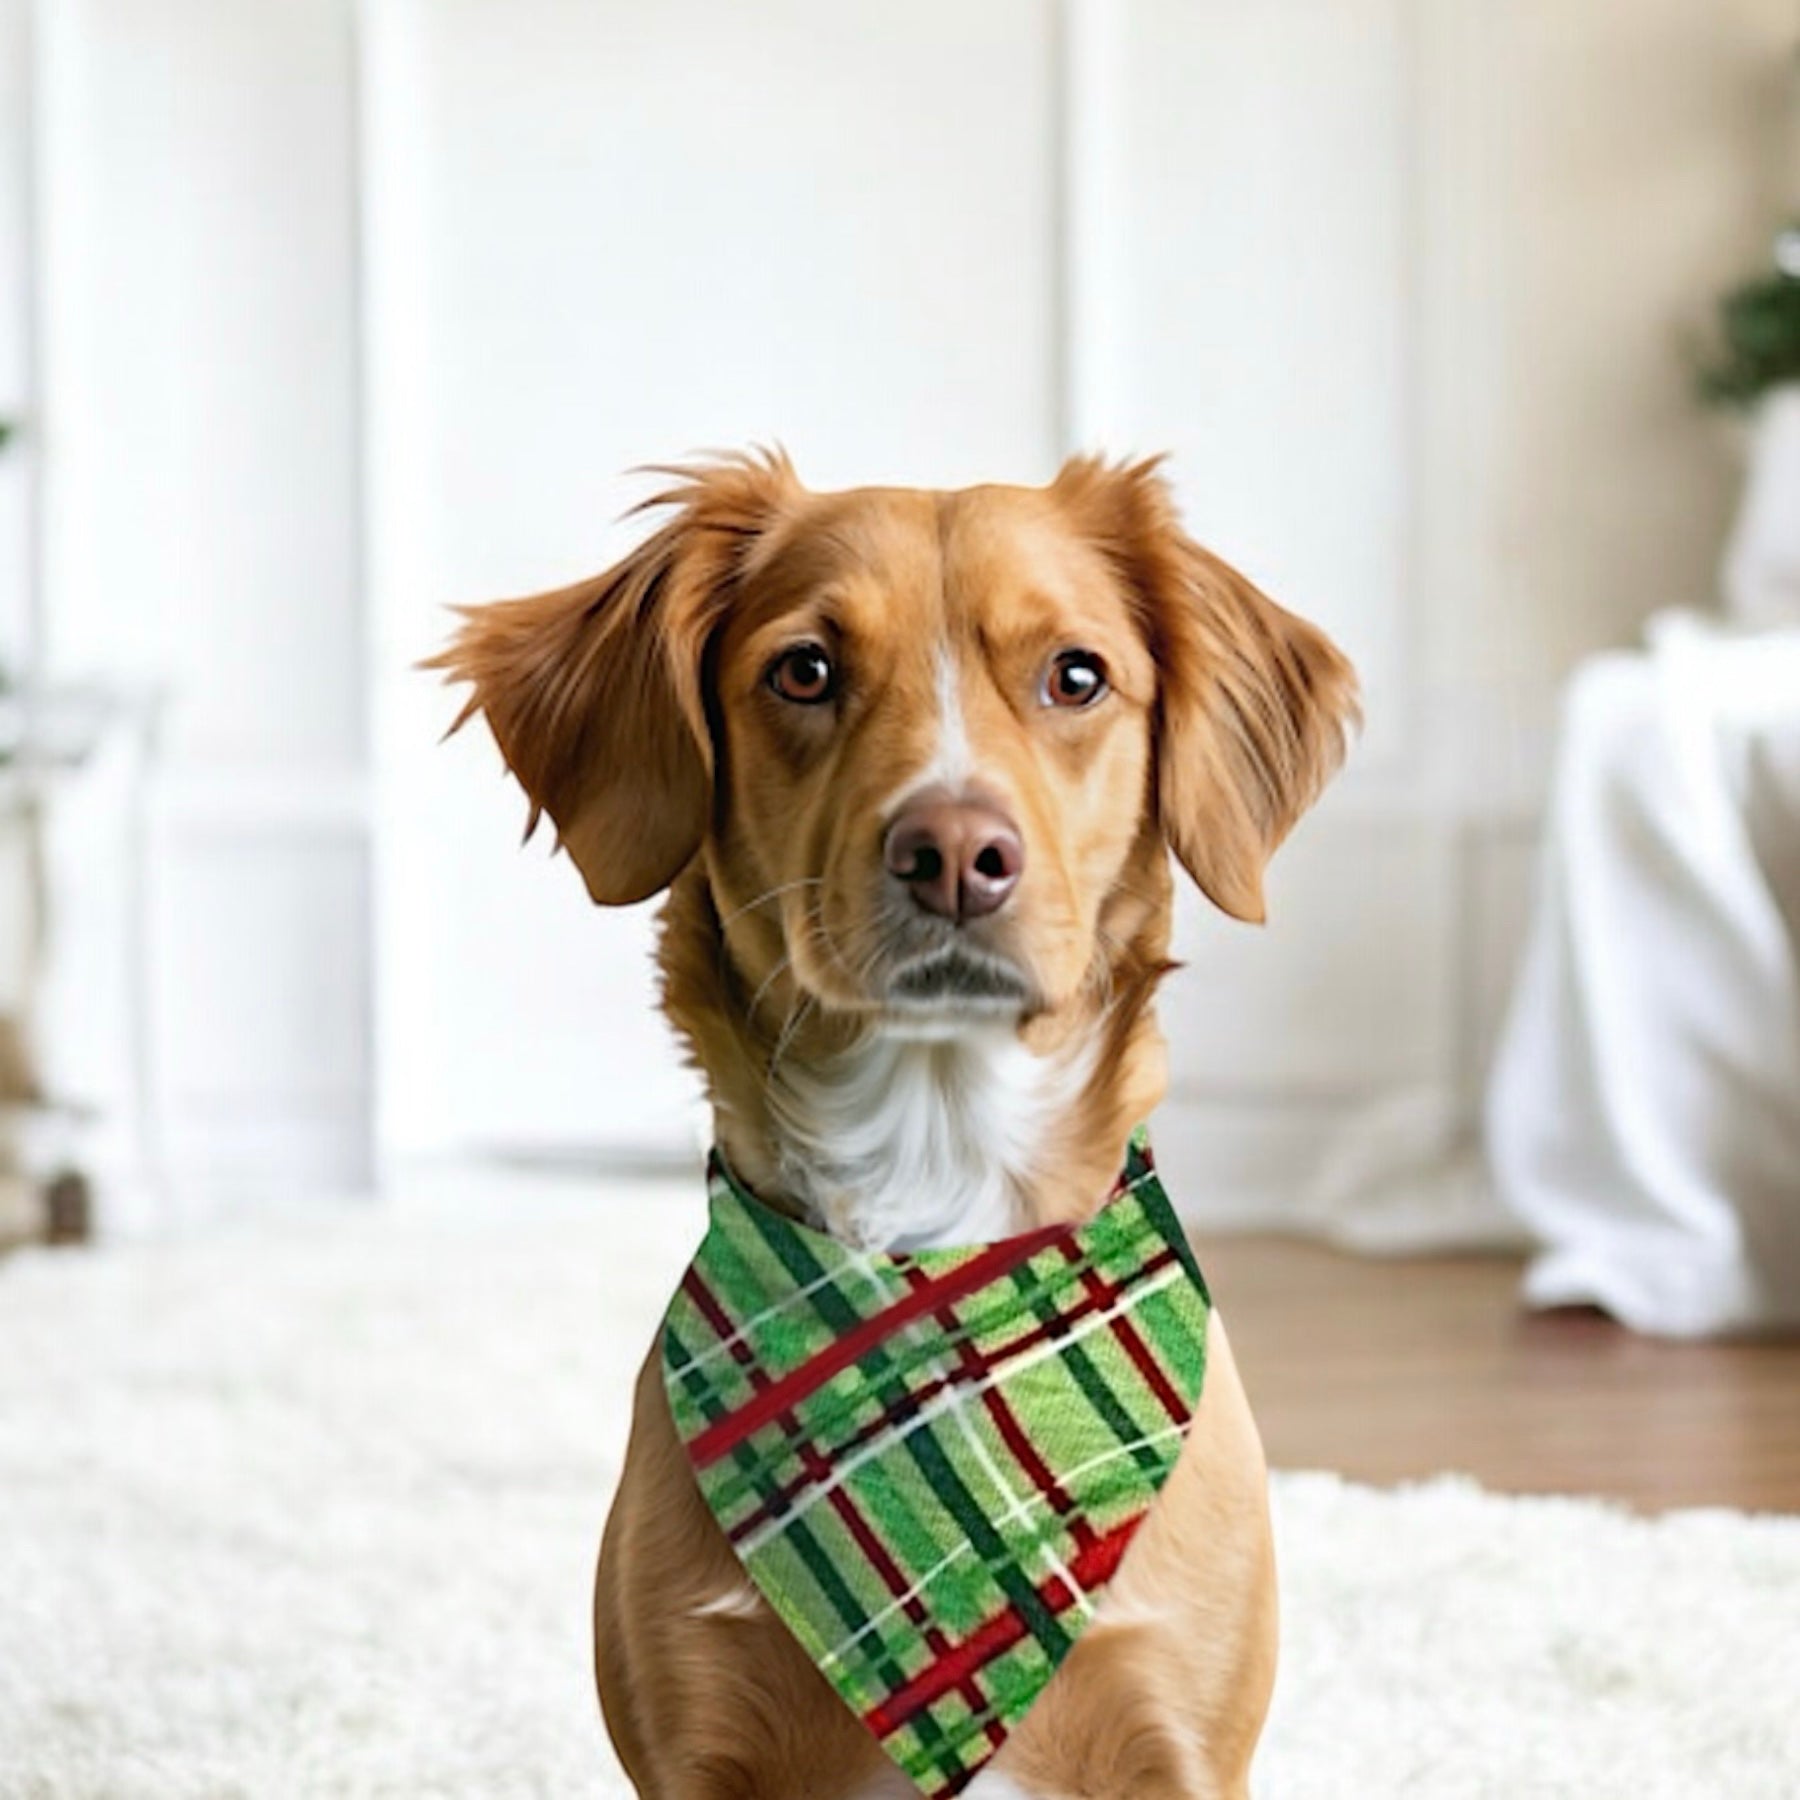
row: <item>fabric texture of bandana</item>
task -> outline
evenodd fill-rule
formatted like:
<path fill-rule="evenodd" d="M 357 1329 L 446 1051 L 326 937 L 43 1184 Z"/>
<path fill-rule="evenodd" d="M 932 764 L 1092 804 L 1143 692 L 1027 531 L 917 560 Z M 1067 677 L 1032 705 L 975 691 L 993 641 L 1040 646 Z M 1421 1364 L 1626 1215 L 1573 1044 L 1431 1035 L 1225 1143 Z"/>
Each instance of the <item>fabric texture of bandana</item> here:
<path fill-rule="evenodd" d="M 664 1376 L 673 1419 L 707 1503 L 761 1593 L 835 1689 L 925 1795 L 957 1794 L 1006 1740 L 1077 1639 L 1179 1454 L 1203 1385 L 1210 1304 L 1206 1286 L 1139 1132 L 1113 1194 L 1093 1220 L 965 1248 L 904 1254 L 860 1254 L 767 1208 L 742 1189 L 715 1154 L 709 1172 L 710 1228 L 669 1309 L 663 1331 Z"/>

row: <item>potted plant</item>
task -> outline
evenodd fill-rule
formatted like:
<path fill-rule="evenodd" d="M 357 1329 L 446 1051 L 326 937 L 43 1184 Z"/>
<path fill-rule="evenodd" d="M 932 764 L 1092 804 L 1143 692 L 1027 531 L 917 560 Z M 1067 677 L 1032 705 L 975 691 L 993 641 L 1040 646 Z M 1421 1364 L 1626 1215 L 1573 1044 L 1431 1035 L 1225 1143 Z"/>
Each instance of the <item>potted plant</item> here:
<path fill-rule="evenodd" d="M 1750 420 L 1750 459 L 1745 491 L 1725 555 L 1721 578 L 1728 611 L 1736 622 L 1757 629 L 1800 624 L 1800 225 L 1777 235 L 1771 269 L 1727 292 L 1718 307 L 1718 347 L 1701 372 L 1702 392 L 1711 402 L 1746 413 Z"/>

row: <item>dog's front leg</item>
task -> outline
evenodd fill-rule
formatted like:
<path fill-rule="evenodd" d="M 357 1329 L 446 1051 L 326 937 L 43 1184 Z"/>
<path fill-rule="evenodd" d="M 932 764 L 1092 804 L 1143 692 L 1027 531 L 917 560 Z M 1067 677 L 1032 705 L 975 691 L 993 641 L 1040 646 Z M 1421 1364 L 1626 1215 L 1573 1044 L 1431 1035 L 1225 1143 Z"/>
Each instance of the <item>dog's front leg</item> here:
<path fill-rule="evenodd" d="M 595 1662 L 601 1705 L 617 1753 L 642 1800 L 858 1800 L 866 1789 L 871 1800 L 890 1792 L 874 1784 L 897 1771 L 758 1594 L 701 1497 L 669 1415 L 658 1352 L 651 1353 L 640 1374 L 626 1462 L 603 1541 L 595 1590 Z"/>

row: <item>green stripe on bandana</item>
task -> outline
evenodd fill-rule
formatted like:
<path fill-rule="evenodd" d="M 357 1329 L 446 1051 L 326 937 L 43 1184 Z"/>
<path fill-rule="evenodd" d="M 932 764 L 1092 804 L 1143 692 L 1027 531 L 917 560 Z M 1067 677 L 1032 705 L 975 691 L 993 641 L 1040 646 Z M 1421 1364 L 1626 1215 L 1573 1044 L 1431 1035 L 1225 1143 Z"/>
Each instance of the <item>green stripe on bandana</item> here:
<path fill-rule="evenodd" d="M 1179 1454 L 1203 1385 L 1210 1297 L 1139 1132 L 1113 1195 L 1092 1220 L 977 1246 L 906 1254 L 860 1254 L 763 1206 L 736 1183 L 716 1154 L 709 1170 L 710 1228 L 669 1309 L 663 1335 L 664 1376 L 672 1416 L 706 1501 L 757 1587 L 841 1696 L 924 1795 L 955 1795 L 971 1781 L 1034 1702 L 1082 1631 Z"/>

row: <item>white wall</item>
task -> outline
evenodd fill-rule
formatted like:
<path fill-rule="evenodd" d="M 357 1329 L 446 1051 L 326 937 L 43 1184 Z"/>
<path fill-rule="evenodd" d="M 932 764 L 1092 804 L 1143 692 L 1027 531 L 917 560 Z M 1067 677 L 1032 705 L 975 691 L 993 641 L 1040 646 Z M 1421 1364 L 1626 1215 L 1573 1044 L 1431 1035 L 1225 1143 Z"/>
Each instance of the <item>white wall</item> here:
<path fill-rule="evenodd" d="M 1185 910 L 1186 973 L 1170 993 L 1178 1098 L 1161 1131 L 1197 1199 L 1290 1214 L 1331 1170 L 1458 1153 L 1511 960 L 1560 673 L 1659 604 L 1704 602 L 1734 478 L 1727 437 L 1690 403 L 1681 335 L 1760 253 L 1781 191 L 1772 128 L 1793 21 L 1789 0 L 1540 0 L 1505 8 L 1468 0 L 1001 0 L 981 7 L 586 0 L 224 0 L 43 0 L 38 95 L 45 379 L 56 428 L 45 520 L 51 659 L 153 675 L 171 690 L 156 866 L 157 1058 L 183 1169 L 359 1174 L 372 1127 L 391 1156 L 513 1144 L 646 1150 L 682 1141 L 690 1089 L 650 1016 L 644 917 L 594 914 L 570 871 L 511 849 L 523 811 L 477 735 L 435 748 L 448 705 L 407 666 L 439 637 L 444 603 L 526 590 L 595 569 L 619 549 L 624 467 L 705 445 L 784 437 L 812 480 L 1041 478 L 1071 444 L 1173 449 L 1194 526 L 1287 601 L 1338 631 L 1368 678 L 1370 730 L 1356 768 L 1278 861 L 1263 935 Z"/>
<path fill-rule="evenodd" d="M 1178 1038 L 1184 1144 L 1256 1213 L 1409 1210 L 1423 1169 L 1428 1204 L 1481 1206 L 1471 1164 L 1474 1109 L 1522 924 L 1561 674 L 1587 649 L 1624 640 L 1655 607 L 1706 604 L 1737 473 L 1729 434 L 1693 406 L 1691 340 L 1722 284 L 1763 259 L 1783 190 L 1778 112 L 1787 98 L 1796 20 L 1785 0 L 1483 3 L 1298 0 L 1248 10 L 1220 3 L 1115 14 L 1141 50 L 1129 116 L 1140 121 L 1143 92 L 1200 96 L 1186 133 L 1213 136 L 1223 228 L 1186 239 L 1173 271 L 1181 294 L 1209 320 L 1208 294 L 1228 296 L 1227 345 L 1178 378 L 1174 329 L 1162 324 L 1167 382 L 1145 378 L 1144 393 L 1181 396 L 1161 425 L 1205 440 L 1207 419 L 1234 405 L 1233 432 L 1185 457 L 1192 516 L 1293 604 L 1337 625 L 1369 674 L 1371 730 L 1352 773 L 1277 863 L 1268 936 L 1255 946 L 1191 909 L 1186 1023 Z M 1180 302 L 1125 251 L 1120 336 L 1141 348 Z M 1131 207 L 1151 255 L 1173 205 L 1166 176 L 1156 205 Z M 1168 134 L 1145 124 L 1146 167 Z M 1259 301 L 1285 329 L 1258 326 Z"/>
<path fill-rule="evenodd" d="M 358 379 L 352 19 L 348 0 L 54 0 L 41 6 L 38 46 L 46 670 L 57 679 L 99 676 L 161 694 L 163 759 L 154 799 L 148 927 L 152 1055 L 168 1156 L 190 1182 L 361 1180 L 368 1170 L 366 715 L 358 561 Z"/>
<path fill-rule="evenodd" d="M 32 409 L 34 361 L 32 350 L 32 37 L 30 0 L 0 0 L 0 417 L 19 424 Z M 16 669 L 29 644 L 30 585 L 34 558 L 31 470 L 27 444 L 17 439 L 0 456 L 0 665 Z"/>
<path fill-rule="evenodd" d="M 654 1023 L 646 914 L 596 914 L 572 869 L 513 853 L 523 810 L 483 735 L 436 746 L 453 705 L 409 670 L 449 629 L 445 604 L 552 585 L 595 571 L 617 552 L 626 467 L 705 446 L 783 439 L 815 482 L 970 480 L 1001 472 L 1037 479 L 1054 466 L 1056 258 L 1052 14 L 1044 0 L 850 11 L 816 0 L 757 6 L 694 0 L 644 9 L 544 0 L 512 6 L 381 0 L 367 42 L 374 588 L 382 779 L 382 1127 L 395 1151 L 517 1142 L 655 1150 L 688 1143 L 692 1085 Z"/>

